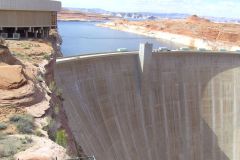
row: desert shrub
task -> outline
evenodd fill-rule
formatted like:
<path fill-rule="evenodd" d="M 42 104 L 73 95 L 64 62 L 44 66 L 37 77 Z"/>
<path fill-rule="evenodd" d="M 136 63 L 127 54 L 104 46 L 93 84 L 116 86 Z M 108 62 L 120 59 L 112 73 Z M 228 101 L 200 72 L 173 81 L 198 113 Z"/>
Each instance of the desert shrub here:
<path fill-rule="evenodd" d="M 41 47 L 41 45 L 39 44 L 35 44 L 32 46 L 37 47 Z"/>
<path fill-rule="evenodd" d="M 30 61 L 33 59 L 28 55 L 23 53 L 17 52 L 12 52 L 12 55 L 22 60 L 26 61 Z"/>
<path fill-rule="evenodd" d="M 4 139 L 0 139 L 0 159 L 3 160 L 15 160 L 14 156 L 15 154 L 25 150 L 31 146 L 32 146 L 32 142 L 31 137 L 27 137 L 27 135 L 24 139 L 24 137 L 20 138 L 11 136 L 5 136 L 5 138 Z"/>
<path fill-rule="evenodd" d="M 44 136 L 40 130 L 36 130 L 35 133 L 36 136 L 43 137 Z"/>
<path fill-rule="evenodd" d="M 67 145 L 67 136 L 65 130 L 60 130 L 56 132 L 56 138 L 55 142 L 60 145 L 64 147 L 68 146 Z"/>
<path fill-rule="evenodd" d="M 46 60 L 50 60 L 51 58 L 51 56 L 46 54 L 42 57 Z"/>
<path fill-rule="evenodd" d="M 0 140 L 5 139 L 6 138 L 6 134 L 4 133 L 0 133 Z"/>
<path fill-rule="evenodd" d="M 9 120 L 12 122 L 17 122 L 21 119 L 21 115 L 14 115 L 12 116 L 11 116 Z"/>
<path fill-rule="evenodd" d="M 47 125 L 42 128 L 44 131 L 49 131 L 49 126 L 51 122 L 52 121 L 53 121 L 52 117 L 50 116 L 48 116 L 46 120 L 47 121 Z"/>
<path fill-rule="evenodd" d="M 50 53 L 45 52 L 41 52 L 42 55 L 45 60 L 50 60 L 51 58 L 51 57 Z"/>
<path fill-rule="evenodd" d="M 25 136 L 25 137 L 20 139 L 22 144 L 29 144 L 33 142 L 33 139 L 31 137 Z"/>
<path fill-rule="evenodd" d="M 17 153 L 17 148 L 11 144 L 5 144 L 3 148 L 2 146 L 0 149 L 0 157 L 9 157 Z"/>
<path fill-rule="evenodd" d="M 29 119 L 26 119 L 19 121 L 17 125 L 17 127 L 18 131 L 25 134 L 29 134 L 33 133 L 34 126 L 33 122 L 28 120 Z"/>
<path fill-rule="evenodd" d="M 62 90 L 59 88 L 57 86 L 55 81 L 51 81 L 49 85 L 49 88 L 52 93 L 55 93 L 56 96 L 63 100 L 62 95 Z"/>
<path fill-rule="evenodd" d="M 10 116 L 10 121 L 16 123 L 16 126 L 19 132 L 25 134 L 29 134 L 33 133 L 34 128 L 33 117 L 29 115 L 15 115 L 11 117 Z"/>
<path fill-rule="evenodd" d="M 51 81 L 49 85 L 49 87 L 50 91 L 54 92 L 56 89 L 56 83 L 53 81 Z"/>
<path fill-rule="evenodd" d="M 58 88 L 56 88 L 56 94 L 60 99 L 62 96 L 62 90 Z"/>
<path fill-rule="evenodd" d="M 45 129 L 48 133 L 50 139 L 54 141 L 56 140 L 57 125 L 57 124 L 56 120 L 55 120 L 51 118 L 47 126 L 45 128 L 44 126 L 44 131 Z"/>
<path fill-rule="evenodd" d="M 57 114 L 55 115 L 59 114 L 60 111 L 59 106 L 57 103 L 54 108 L 54 114 Z"/>
<path fill-rule="evenodd" d="M 3 123 L 0 123 L 0 130 L 3 130 L 7 128 L 7 125 Z"/>
<path fill-rule="evenodd" d="M 42 76 L 41 75 L 37 75 L 36 78 L 37 81 L 39 82 L 43 82 L 44 80 Z"/>
<path fill-rule="evenodd" d="M 33 141 L 33 139 L 31 137 L 25 136 L 25 140 L 29 143 L 32 143 Z"/>
<path fill-rule="evenodd" d="M 56 121 L 50 116 L 48 116 L 47 119 L 47 125 L 42 128 L 43 130 L 47 132 L 50 139 L 54 141 L 55 141 L 56 137 L 55 138 L 56 134 L 55 134 L 57 129 L 56 128 Z"/>
<path fill-rule="evenodd" d="M 23 144 L 27 144 L 27 141 L 23 139 L 21 139 L 21 143 Z"/>

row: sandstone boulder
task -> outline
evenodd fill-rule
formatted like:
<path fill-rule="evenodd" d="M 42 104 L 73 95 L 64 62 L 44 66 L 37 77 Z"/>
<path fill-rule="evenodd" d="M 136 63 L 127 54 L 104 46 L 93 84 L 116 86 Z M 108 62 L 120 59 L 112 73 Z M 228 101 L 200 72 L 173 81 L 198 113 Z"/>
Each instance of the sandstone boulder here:
<path fill-rule="evenodd" d="M 24 85 L 27 81 L 23 73 L 23 71 L 22 66 L 18 65 L 4 65 L 0 66 L 0 89 L 7 90 L 12 89 L 16 89 Z"/>
<path fill-rule="evenodd" d="M 4 47 L 0 45 L 0 65 L 7 64 L 12 65 L 16 64 L 20 64 L 20 62 L 13 56 L 12 55 L 9 51 L 7 47 Z"/>

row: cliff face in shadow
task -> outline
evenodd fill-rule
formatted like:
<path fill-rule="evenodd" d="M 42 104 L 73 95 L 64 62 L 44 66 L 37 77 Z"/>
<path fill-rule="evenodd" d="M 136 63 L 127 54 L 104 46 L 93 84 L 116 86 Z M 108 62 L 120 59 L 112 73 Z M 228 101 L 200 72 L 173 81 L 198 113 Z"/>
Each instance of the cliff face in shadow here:
<path fill-rule="evenodd" d="M 240 56 L 235 54 L 191 53 L 176 52 L 172 53 L 154 53 L 149 63 L 146 63 L 142 70 L 140 64 L 138 54 L 119 54 L 94 57 L 77 58 L 72 60 L 57 62 L 55 75 L 58 86 L 63 89 L 64 106 L 68 119 L 70 127 L 78 144 L 80 144 L 87 155 L 95 155 L 97 160 L 130 160 L 135 159 L 158 160 L 237 160 L 240 158 L 239 151 L 239 132 L 238 128 L 239 124 L 239 105 L 240 87 L 239 83 L 240 63 Z"/>

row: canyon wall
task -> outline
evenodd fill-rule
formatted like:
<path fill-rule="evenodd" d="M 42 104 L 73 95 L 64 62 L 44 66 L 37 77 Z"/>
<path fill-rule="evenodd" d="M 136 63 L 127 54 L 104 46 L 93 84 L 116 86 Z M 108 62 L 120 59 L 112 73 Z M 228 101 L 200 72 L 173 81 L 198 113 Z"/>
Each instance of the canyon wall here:
<path fill-rule="evenodd" d="M 239 151 L 240 147 L 240 113 L 240 98 L 240 55 L 236 54 L 226 53 L 191 52 L 161 52 L 157 53 L 153 52 L 151 44 L 143 44 L 140 48 L 140 53 L 120 53 L 100 55 L 83 56 L 59 59 L 55 67 L 55 76 L 58 86 L 63 92 L 64 106 L 68 119 L 70 127 L 78 144 L 80 144 L 87 155 L 94 155 L 97 160 L 191 160 L 236 160 L 240 159 L 240 155 Z"/>

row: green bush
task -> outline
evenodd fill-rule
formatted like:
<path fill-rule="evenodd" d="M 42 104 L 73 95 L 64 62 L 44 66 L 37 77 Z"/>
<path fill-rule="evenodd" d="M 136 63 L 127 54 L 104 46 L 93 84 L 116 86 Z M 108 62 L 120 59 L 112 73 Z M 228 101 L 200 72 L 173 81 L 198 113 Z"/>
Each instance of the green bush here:
<path fill-rule="evenodd" d="M 0 123 L 0 130 L 3 130 L 7 128 L 7 125 L 3 123 Z"/>
<path fill-rule="evenodd" d="M 50 60 L 51 58 L 51 56 L 46 54 L 42 57 L 46 60 Z"/>
<path fill-rule="evenodd" d="M 42 76 L 41 75 L 37 75 L 36 78 L 37 81 L 39 82 L 43 82 L 44 80 Z"/>
<path fill-rule="evenodd" d="M 24 139 L 24 137 L 20 138 L 11 136 L 5 136 L 5 138 L 1 139 L 0 140 L 0 159 L 3 160 L 15 160 L 14 156 L 15 154 L 25 150 L 31 146 L 32 146 L 32 142 L 31 137 L 27 137 L 27 135 Z"/>
<path fill-rule="evenodd" d="M 64 147 L 68 146 L 67 145 L 67 136 L 65 130 L 59 130 L 59 132 L 58 130 L 56 134 L 56 138 L 55 142 L 60 145 Z"/>
<path fill-rule="evenodd" d="M 41 52 L 41 54 L 45 60 L 50 60 L 51 58 L 51 54 L 46 52 Z"/>
<path fill-rule="evenodd" d="M 19 115 L 13 115 L 12 118 L 11 116 L 9 120 L 12 122 L 18 122 L 21 118 L 21 116 Z"/>
<path fill-rule="evenodd" d="M 0 133 L 0 140 L 5 139 L 6 138 L 6 134 L 4 133 Z"/>
<path fill-rule="evenodd" d="M 33 133 L 34 126 L 33 122 L 26 119 L 19 121 L 17 125 L 16 125 L 19 132 L 26 134 L 30 134 Z"/>
<path fill-rule="evenodd" d="M 2 157 L 8 157 L 13 155 L 17 153 L 17 148 L 11 144 L 5 144 L 4 148 L 0 148 L 0 157 L 4 158 Z"/>
<path fill-rule="evenodd" d="M 40 137 L 44 137 L 44 133 L 43 135 L 42 132 L 40 130 L 36 130 L 35 133 L 36 136 Z"/>
<path fill-rule="evenodd" d="M 29 134 L 33 133 L 34 128 L 34 124 L 33 122 L 34 120 L 32 116 L 28 115 L 15 115 L 11 117 L 10 120 L 12 122 L 16 123 L 16 126 L 19 132 L 25 134 Z"/>
<path fill-rule="evenodd" d="M 56 83 L 53 81 L 51 81 L 49 85 L 49 87 L 50 91 L 54 92 L 56 89 Z"/>
<path fill-rule="evenodd" d="M 57 114 L 55 115 L 59 114 L 60 110 L 59 105 L 57 103 L 54 108 L 54 114 Z"/>
<path fill-rule="evenodd" d="M 33 141 L 34 140 L 30 137 L 26 136 L 25 137 L 20 139 L 22 144 L 31 144 Z"/>
<path fill-rule="evenodd" d="M 30 137 L 25 136 L 25 140 L 29 143 L 32 143 L 33 141 L 34 140 Z"/>
<path fill-rule="evenodd" d="M 56 95 L 61 98 L 62 96 L 62 90 L 58 88 L 56 88 Z"/>
<path fill-rule="evenodd" d="M 52 119 L 51 118 L 46 128 L 50 139 L 54 141 L 56 140 L 57 125 L 57 124 L 56 120 Z"/>

